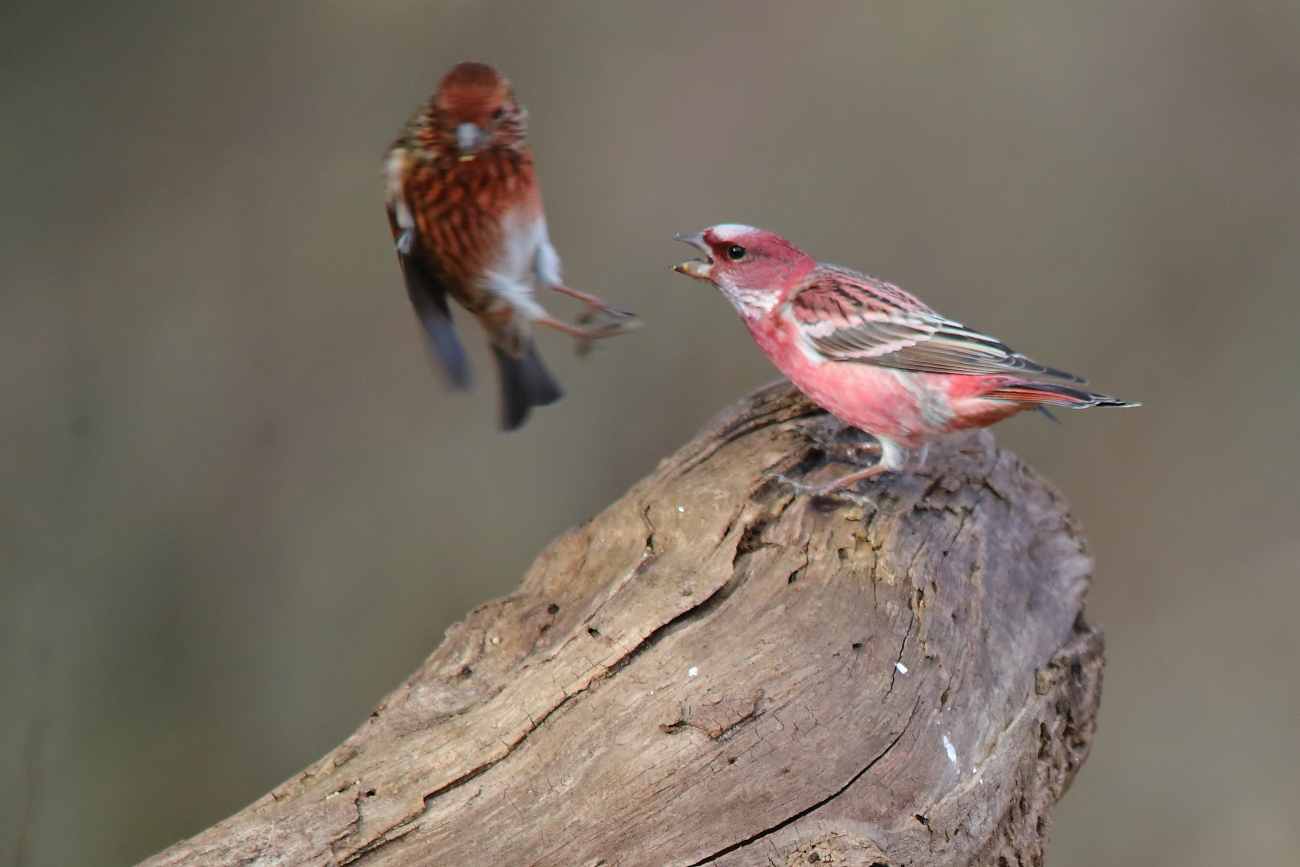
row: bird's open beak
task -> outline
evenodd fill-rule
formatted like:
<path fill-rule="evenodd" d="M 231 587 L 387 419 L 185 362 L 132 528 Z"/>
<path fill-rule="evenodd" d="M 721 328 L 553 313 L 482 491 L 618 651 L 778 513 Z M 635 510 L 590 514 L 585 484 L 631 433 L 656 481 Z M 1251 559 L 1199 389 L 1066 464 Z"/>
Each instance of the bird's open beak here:
<path fill-rule="evenodd" d="M 463 161 L 474 160 L 477 151 L 485 144 L 488 137 L 488 132 L 472 122 L 467 122 L 459 125 L 456 129 L 456 136 L 459 159 Z"/>
<path fill-rule="evenodd" d="M 678 234 L 675 239 L 689 244 L 704 252 L 704 260 L 697 259 L 683 262 L 673 267 L 673 270 L 697 279 L 709 280 L 713 261 L 710 249 L 704 241 L 702 232 L 687 234 Z"/>

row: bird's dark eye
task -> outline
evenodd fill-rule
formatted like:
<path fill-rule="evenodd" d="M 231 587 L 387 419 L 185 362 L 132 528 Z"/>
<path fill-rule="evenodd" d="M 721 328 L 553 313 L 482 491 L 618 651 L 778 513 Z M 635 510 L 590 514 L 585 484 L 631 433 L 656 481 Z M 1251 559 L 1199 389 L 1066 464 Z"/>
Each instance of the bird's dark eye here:
<path fill-rule="evenodd" d="M 744 247 L 737 245 L 732 245 L 727 249 L 727 254 L 730 260 L 737 261 L 745 257 L 747 252 Z"/>
<path fill-rule="evenodd" d="M 503 106 L 497 109 L 493 116 L 493 119 L 498 120 L 504 116 L 505 112 L 505 107 Z"/>

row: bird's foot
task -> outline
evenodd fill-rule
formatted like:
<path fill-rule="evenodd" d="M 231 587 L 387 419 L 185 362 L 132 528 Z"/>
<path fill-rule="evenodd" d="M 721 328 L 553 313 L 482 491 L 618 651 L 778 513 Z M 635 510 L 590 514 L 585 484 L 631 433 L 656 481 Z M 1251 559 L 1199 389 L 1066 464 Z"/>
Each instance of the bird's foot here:
<path fill-rule="evenodd" d="M 852 465 L 875 464 L 879 462 L 882 448 L 879 442 L 869 435 L 830 416 L 827 420 L 820 420 L 799 425 L 801 432 L 811 440 L 831 459 Z"/>
<path fill-rule="evenodd" d="M 597 317 L 603 315 L 619 320 L 636 320 L 637 314 L 613 307 L 597 299 L 595 303 L 590 303 L 585 310 L 576 317 L 576 321 L 581 324 L 585 324 L 595 321 Z"/>
<path fill-rule="evenodd" d="M 634 330 L 644 324 L 638 319 L 634 317 L 618 322 L 610 323 L 606 325 L 584 329 L 585 333 L 576 337 L 575 353 L 580 356 L 589 354 L 596 341 L 614 337 Z"/>
<path fill-rule="evenodd" d="M 782 473 L 770 472 L 765 474 L 765 478 L 772 479 L 788 487 L 797 494 L 815 497 L 833 498 L 856 504 L 877 508 L 877 504 L 868 497 L 853 490 L 842 484 L 843 479 L 824 485 L 811 485 L 792 478 Z"/>
<path fill-rule="evenodd" d="M 599 297 L 558 285 L 553 287 L 557 291 L 575 298 L 583 302 L 587 307 L 575 320 L 580 324 L 586 324 L 591 322 L 601 315 L 605 315 L 617 319 L 636 319 L 636 314 L 614 307 Z"/>
<path fill-rule="evenodd" d="M 589 352 L 596 341 L 624 334 L 641 326 L 642 321 L 634 317 L 598 326 L 585 327 L 568 324 L 550 317 L 544 317 L 536 321 L 572 336 L 577 340 L 576 352 L 582 356 Z"/>

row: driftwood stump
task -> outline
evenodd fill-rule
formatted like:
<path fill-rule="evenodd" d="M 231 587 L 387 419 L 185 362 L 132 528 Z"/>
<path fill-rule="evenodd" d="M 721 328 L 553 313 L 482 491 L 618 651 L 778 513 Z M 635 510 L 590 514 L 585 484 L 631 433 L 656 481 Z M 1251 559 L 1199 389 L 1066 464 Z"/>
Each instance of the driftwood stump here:
<path fill-rule="evenodd" d="M 830 420 L 786 383 L 739 402 L 599 517 L 559 538 L 537 559 L 517 593 L 483 606 L 449 630 L 442 647 L 342 746 L 244 811 L 149 860 L 148 865 L 724 865 L 1013 865 L 1041 863 L 1053 808 L 1087 753 L 1100 691 L 1103 641 L 1082 613 L 1090 563 L 1061 496 L 982 432 L 938 444 L 922 473 L 886 476 L 867 490 L 876 505 L 809 499 L 764 476 L 773 468 L 822 480 L 847 471 L 808 436 Z"/>

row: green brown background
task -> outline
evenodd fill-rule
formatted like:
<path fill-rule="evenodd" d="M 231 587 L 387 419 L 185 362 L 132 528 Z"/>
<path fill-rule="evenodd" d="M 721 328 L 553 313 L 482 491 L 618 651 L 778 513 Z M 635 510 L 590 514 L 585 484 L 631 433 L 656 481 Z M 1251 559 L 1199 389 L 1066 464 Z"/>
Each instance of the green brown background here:
<path fill-rule="evenodd" d="M 667 269 L 691 253 L 670 237 L 717 222 L 748 222 L 783 233 L 818 257 L 895 280 L 945 312 L 1145 407 L 1012 420 L 997 435 L 1068 492 L 1098 561 L 1090 612 L 1108 628 L 1109 667 L 1094 753 L 1057 813 L 1050 862 L 1057 867 L 1300 863 L 1300 511 L 1297 427 L 1300 422 L 1300 4 L 1290 2 L 898 3 L 79 2 L 0 0 L 0 864 L 125 866 L 235 811 L 339 742 L 438 642 L 444 628 L 476 604 L 509 591 L 547 540 L 600 510 L 723 406 L 776 375 L 721 297 Z M 543 350 L 570 393 L 514 436 L 495 433 L 495 399 L 484 347 L 469 335 L 480 386 L 471 398 L 448 393 L 432 370 L 403 292 L 382 209 L 380 168 L 386 145 L 450 64 L 465 58 L 500 64 L 528 107 L 551 227 L 571 284 L 637 310 L 649 325 L 582 360 L 558 337 L 542 336 Z"/>

